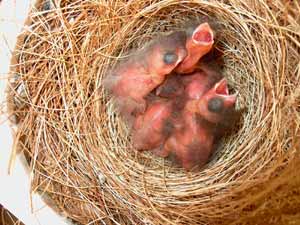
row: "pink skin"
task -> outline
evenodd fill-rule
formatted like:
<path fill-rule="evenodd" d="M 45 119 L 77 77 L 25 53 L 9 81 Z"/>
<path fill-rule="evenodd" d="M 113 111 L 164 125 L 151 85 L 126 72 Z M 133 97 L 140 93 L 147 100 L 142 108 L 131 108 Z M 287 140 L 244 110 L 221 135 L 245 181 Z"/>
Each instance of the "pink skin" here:
<path fill-rule="evenodd" d="M 200 99 L 203 94 L 209 90 L 209 87 L 210 89 L 212 85 L 210 81 L 210 78 L 206 73 L 202 72 L 197 72 L 192 75 L 182 77 L 182 80 L 185 85 L 185 94 L 188 99 Z"/>
<path fill-rule="evenodd" d="M 193 72 L 195 69 L 197 64 L 201 57 L 208 53 L 212 48 L 214 41 L 214 37 L 213 32 L 211 28 L 208 23 L 202 23 L 196 28 L 191 36 L 187 39 L 186 46 L 187 52 L 188 54 L 186 58 L 179 64 L 175 70 L 178 73 L 184 74 Z"/>
<path fill-rule="evenodd" d="M 235 94 L 229 95 L 228 87 L 227 86 L 227 82 L 225 78 L 222 79 L 222 80 L 215 84 L 213 88 L 203 95 L 198 103 L 196 103 L 198 112 L 200 115 L 208 121 L 214 123 L 219 123 L 223 118 L 224 120 L 224 116 L 222 112 L 216 113 L 211 112 L 208 108 L 209 101 L 213 99 L 213 98 L 217 98 L 222 99 L 223 103 L 223 108 L 225 108 L 221 111 L 225 111 L 230 108 L 234 107 L 236 101 L 237 95 L 238 94 Z"/>
<path fill-rule="evenodd" d="M 103 83 L 104 87 L 108 90 L 115 96 L 117 104 L 122 115 L 129 120 L 129 118 L 145 111 L 146 107 L 146 102 L 144 98 L 146 96 L 155 88 L 164 81 L 166 75 L 170 73 L 186 56 L 186 50 L 184 44 L 185 40 L 180 33 L 174 33 L 163 37 L 150 45 L 146 49 L 142 50 L 139 54 L 135 55 L 128 60 L 120 64 L 104 79 Z M 173 56 L 173 60 L 168 59 L 169 63 L 164 62 L 167 54 L 171 54 Z"/>
<path fill-rule="evenodd" d="M 172 112 L 172 103 L 169 101 L 157 101 L 149 105 L 146 111 L 143 115 L 139 115 L 136 119 L 133 128 L 133 146 L 139 150 L 147 150 L 156 148 L 164 142 L 168 136 L 171 130 L 171 125 L 168 121 Z"/>
<path fill-rule="evenodd" d="M 178 97 L 183 95 L 189 99 L 198 99 L 207 91 L 212 87 L 215 82 L 215 79 L 214 79 L 204 72 L 196 72 L 191 75 L 182 76 L 178 75 L 173 75 L 167 78 L 163 84 L 158 87 L 156 91 L 156 95 L 167 98 L 173 98 Z"/>
<path fill-rule="evenodd" d="M 199 99 L 189 100 L 186 105 L 182 113 L 181 120 L 177 122 L 177 127 L 172 134 L 167 140 L 163 148 L 155 150 L 154 153 L 162 157 L 167 157 L 171 152 L 175 155 L 179 163 L 187 170 L 189 170 L 196 166 L 203 166 L 207 161 L 213 149 L 213 146 L 215 134 L 214 129 L 217 123 L 225 118 L 221 111 L 216 113 L 212 112 L 208 109 L 209 102 L 211 99 L 218 98 L 222 99 L 223 104 L 222 107 L 222 111 L 234 107 L 236 99 L 236 94 L 232 95 L 229 95 L 226 81 L 227 80 L 223 79 L 219 82 Z"/>
<path fill-rule="evenodd" d="M 197 121 L 195 112 L 190 111 L 186 109 L 182 112 L 183 121 L 180 121 L 181 125 L 180 128 L 175 130 L 170 138 L 169 137 L 165 143 L 162 150 L 155 150 L 154 153 L 162 157 L 167 157 L 171 152 L 175 155 L 177 160 L 186 170 L 190 170 L 196 165 L 200 166 L 204 165 L 207 161 L 211 152 L 213 144 L 213 136 L 206 127 L 201 126 Z"/>

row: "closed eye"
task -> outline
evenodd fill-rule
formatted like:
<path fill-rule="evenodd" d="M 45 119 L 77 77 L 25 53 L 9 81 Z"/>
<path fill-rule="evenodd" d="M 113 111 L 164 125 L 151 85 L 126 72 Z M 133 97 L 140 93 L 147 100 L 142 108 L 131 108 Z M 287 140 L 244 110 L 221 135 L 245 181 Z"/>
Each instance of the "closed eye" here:
<path fill-rule="evenodd" d="M 165 64 L 173 64 L 177 61 L 178 57 L 176 53 L 170 52 L 168 52 L 164 54 L 163 60 Z"/>
<path fill-rule="evenodd" d="M 220 97 L 216 97 L 211 99 L 208 101 L 208 109 L 210 112 L 219 113 L 223 110 L 224 103 L 223 99 L 219 98 Z"/>

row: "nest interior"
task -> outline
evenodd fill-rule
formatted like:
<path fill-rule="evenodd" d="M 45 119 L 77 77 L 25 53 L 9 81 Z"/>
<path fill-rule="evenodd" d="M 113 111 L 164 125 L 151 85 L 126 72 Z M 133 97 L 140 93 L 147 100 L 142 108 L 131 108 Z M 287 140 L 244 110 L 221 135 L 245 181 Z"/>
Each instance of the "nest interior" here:
<path fill-rule="evenodd" d="M 300 104 L 300 5 L 295 1 L 276 0 L 180 1 L 175 0 L 131 1 L 122 0 L 108 1 L 95 0 L 58 1 L 38 1 L 28 17 L 24 31 L 20 34 L 11 65 L 10 81 L 8 91 L 8 107 L 11 120 L 17 125 L 14 152 L 23 151 L 32 170 L 32 190 L 40 192 L 57 211 L 81 224 L 276 224 L 287 224 L 300 222 L 300 178 L 297 172 L 300 168 L 299 146 Z M 200 18 L 208 14 L 218 25 L 216 47 L 224 53 L 224 75 L 228 80 L 231 87 L 239 93 L 237 107 L 246 109 L 233 135 L 225 137 L 208 164 L 200 172 L 187 172 L 148 152 L 137 152 L 132 148 L 127 127 L 117 114 L 112 100 L 103 89 L 102 80 L 108 70 L 113 67 L 120 57 L 126 57 L 129 50 L 138 48 L 158 34 L 180 28 L 187 20 Z"/>

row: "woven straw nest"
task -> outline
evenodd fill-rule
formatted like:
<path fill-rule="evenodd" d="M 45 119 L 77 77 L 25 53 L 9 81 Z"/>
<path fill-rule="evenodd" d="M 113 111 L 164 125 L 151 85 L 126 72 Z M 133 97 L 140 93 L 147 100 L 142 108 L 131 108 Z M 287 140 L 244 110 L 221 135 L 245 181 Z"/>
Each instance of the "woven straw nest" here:
<path fill-rule="evenodd" d="M 32 171 L 33 191 L 39 191 L 62 214 L 82 224 L 279 224 L 300 223 L 300 178 L 298 174 L 300 167 L 299 147 L 300 105 L 300 19 L 299 15 L 300 5 L 295 1 L 274 0 L 182 1 L 175 0 L 155 1 L 130 1 L 120 0 L 110 1 L 90 0 L 39 1 L 28 18 L 27 25 L 21 35 L 13 57 L 8 102 L 11 118 L 18 126 L 16 133 L 14 153 L 22 151 L 30 164 Z M 207 165 L 199 172 L 187 172 L 148 152 L 139 153 L 132 148 L 128 130 L 116 112 L 112 100 L 102 88 L 102 80 L 108 70 L 131 49 L 140 47 L 158 33 L 164 32 L 179 28 L 185 20 L 209 14 L 220 28 L 215 46 L 223 52 L 225 65 L 224 74 L 233 90 L 239 92 L 237 108 L 247 108 L 233 135 L 225 138 Z"/>

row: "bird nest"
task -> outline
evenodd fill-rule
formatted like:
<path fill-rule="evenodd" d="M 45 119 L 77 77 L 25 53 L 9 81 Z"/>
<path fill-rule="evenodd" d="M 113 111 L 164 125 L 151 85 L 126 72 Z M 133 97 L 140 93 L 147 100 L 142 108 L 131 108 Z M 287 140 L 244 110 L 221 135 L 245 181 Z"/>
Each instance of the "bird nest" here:
<path fill-rule="evenodd" d="M 300 120 L 300 29 L 299 4 L 295 1 L 274 0 L 246 1 L 239 0 L 185 1 L 128 1 L 124 0 L 106 1 L 94 0 L 90 1 L 47 0 L 38 2 L 31 12 L 20 36 L 12 60 L 8 99 L 10 118 L 17 126 L 13 152 L 22 151 L 31 167 L 32 190 L 41 193 L 58 212 L 82 224 L 256 224 L 286 224 L 290 221 L 300 222 L 299 132 Z M 112 100 L 103 89 L 102 81 L 109 69 L 115 65 L 120 57 L 126 57 L 126 53 L 135 48 L 139 48 L 158 34 L 178 29 L 188 20 L 198 18 L 204 15 L 209 16 L 218 26 L 215 47 L 223 53 L 224 73 L 231 88 L 238 92 L 237 108 L 246 108 L 233 134 L 224 138 L 207 165 L 199 172 L 187 172 L 165 159 L 158 158 L 149 152 L 137 152 L 132 146 L 128 129 L 116 111 Z"/>

